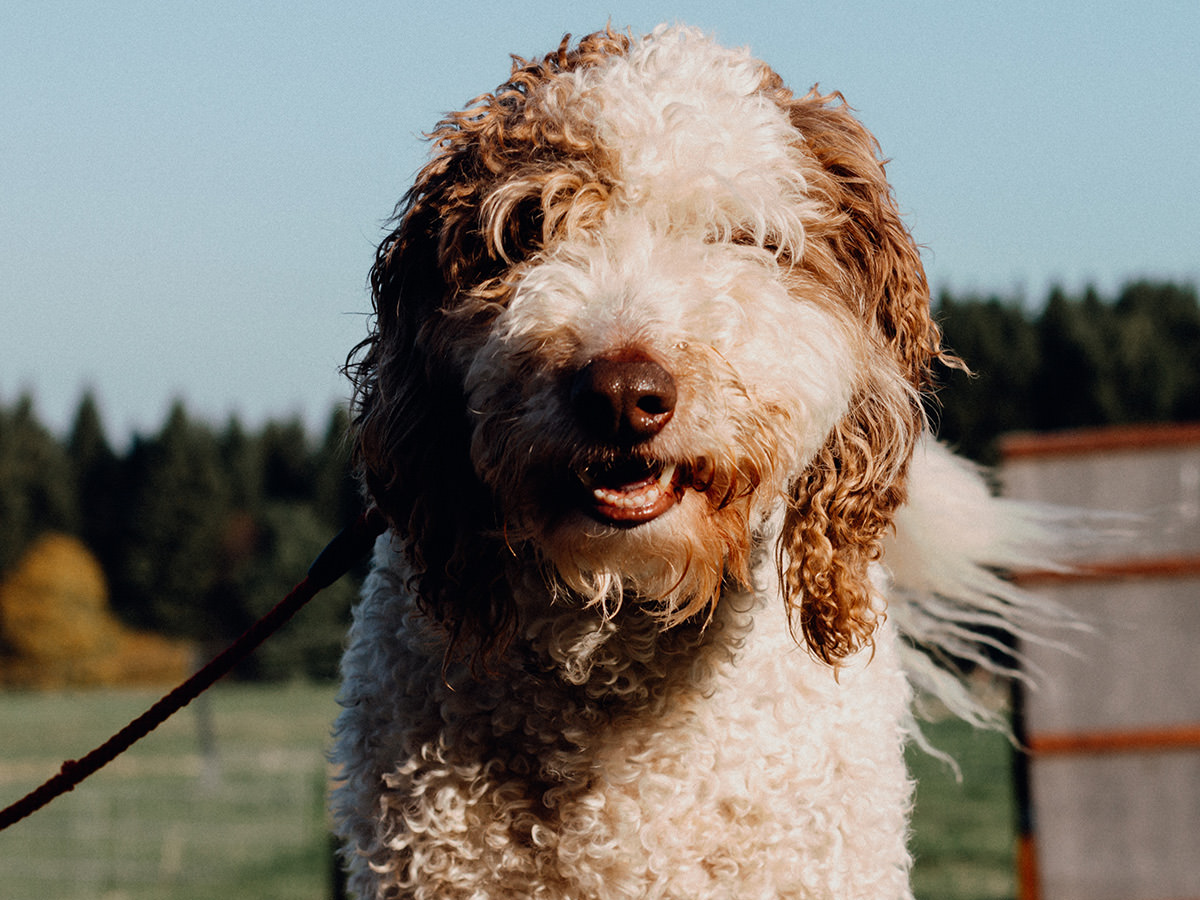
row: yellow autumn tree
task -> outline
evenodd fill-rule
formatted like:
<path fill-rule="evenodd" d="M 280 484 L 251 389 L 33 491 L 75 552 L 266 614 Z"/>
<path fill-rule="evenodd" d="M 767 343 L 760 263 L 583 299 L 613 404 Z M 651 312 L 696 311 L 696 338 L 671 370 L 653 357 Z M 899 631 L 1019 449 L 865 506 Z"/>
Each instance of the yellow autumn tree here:
<path fill-rule="evenodd" d="M 94 685 L 149 684 L 179 680 L 187 672 L 191 654 L 187 645 L 127 629 L 110 611 L 104 574 L 91 552 L 77 539 L 61 533 L 47 533 L 34 542 L 0 585 L 0 685 L 45 688 Z"/>

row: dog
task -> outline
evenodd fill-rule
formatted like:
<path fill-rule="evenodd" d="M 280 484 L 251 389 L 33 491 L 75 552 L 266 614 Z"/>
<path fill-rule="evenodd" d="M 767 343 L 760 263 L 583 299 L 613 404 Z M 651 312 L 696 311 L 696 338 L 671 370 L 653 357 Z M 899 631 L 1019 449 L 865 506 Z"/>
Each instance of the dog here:
<path fill-rule="evenodd" d="M 1024 510 L 991 497 L 979 473 L 930 438 L 927 407 L 939 367 L 961 365 L 941 344 L 918 249 L 898 214 L 875 141 L 838 94 L 793 94 L 767 65 L 684 26 L 662 27 L 640 39 L 607 28 L 531 61 L 515 58 L 509 80 L 436 126 L 430 159 L 403 200 L 372 269 L 373 328 L 347 366 L 355 384 L 353 441 L 366 492 L 389 520 L 349 634 L 333 756 L 340 777 L 332 801 L 352 891 L 364 898 L 837 898 L 910 898 L 907 832 L 912 790 L 902 751 L 914 737 L 913 692 L 929 688 L 969 719 L 987 715 L 936 657 L 992 659 L 975 648 L 979 626 L 1020 631 L 1033 603 L 991 572 L 1028 563 L 1046 536 Z"/>

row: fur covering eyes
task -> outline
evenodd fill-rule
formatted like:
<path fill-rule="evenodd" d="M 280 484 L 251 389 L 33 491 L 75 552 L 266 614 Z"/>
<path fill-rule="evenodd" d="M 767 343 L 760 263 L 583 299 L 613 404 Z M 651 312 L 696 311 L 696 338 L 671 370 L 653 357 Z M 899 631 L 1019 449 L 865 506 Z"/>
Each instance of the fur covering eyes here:
<path fill-rule="evenodd" d="M 366 492 L 390 520 L 350 636 L 335 756 L 344 781 L 334 798 L 353 886 L 363 898 L 907 897 L 906 819 L 910 788 L 903 763 L 914 667 L 906 664 L 904 607 L 920 605 L 888 572 L 906 564 L 890 535 L 906 515 L 976 514 L 1005 535 L 1027 531 L 1028 520 L 991 500 L 976 473 L 927 439 L 924 403 L 937 365 L 959 365 L 941 346 L 918 250 L 898 214 L 875 141 L 838 94 L 793 93 L 767 65 L 687 28 L 661 28 L 640 41 L 608 29 L 532 61 L 517 59 L 507 82 L 436 125 L 430 159 L 401 203 L 371 272 L 375 327 L 352 356 L 355 446 Z M 1023 559 L 1012 540 L 960 549 L 951 535 L 940 551 L 971 568 L 970 588 L 921 571 L 912 578 L 942 602 L 906 635 L 925 645 L 989 608 L 1003 621 L 1026 600 L 982 569 Z"/>

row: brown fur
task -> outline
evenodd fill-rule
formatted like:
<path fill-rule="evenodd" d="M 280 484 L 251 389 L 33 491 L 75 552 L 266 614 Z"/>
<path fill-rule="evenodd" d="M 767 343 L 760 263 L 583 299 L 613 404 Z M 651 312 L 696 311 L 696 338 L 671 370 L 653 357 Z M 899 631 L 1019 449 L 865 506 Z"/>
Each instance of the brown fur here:
<path fill-rule="evenodd" d="M 446 627 L 455 651 L 478 654 L 504 644 L 513 616 L 504 567 L 519 564 L 504 541 L 504 522 L 467 458 L 470 427 L 453 349 L 470 331 L 482 334 L 508 297 L 513 269 L 559 236 L 586 227 L 603 211 L 608 194 L 603 147 L 556 119 L 525 114 L 532 87 L 559 74 L 628 51 L 629 38 L 608 30 L 583 38 L 574 50 L 565 41 L 541 61 L 515 60 L 509 82 L 442 121 L 431 136 L 436 152 L 398 209 L 396 227 L 379 249 L 371 277 L 376 325 L 348 369 L 356 384 L 355 445 L 366 488 L 402 536 L 429 613 Z M 866 329 L 871 352 L 890 363 L 874 367 L 860 386 L 856 403 L 805 473 L 792 486 L 777 560 L 793 620 L 814 654 L 833 665 L 870 641 L 878 619 L 866 570 L 903 499 L 907 461 L 925 423 L 920 393 L 930 386 L 932 363 L 951 359 L 942 353 L 919 254 L 897 213 L 872 136 L 853 118 L 839 95 L 794 97 L 773 72 L 764 68 L 762 90 L 786 110 L 813 162 L 808 188 L 828 209 L 823 223 L 811 228 L 795 278 L 818 285 Z M 729 556 L 744 578 L 746 548 Z"/>
<path fill-rule="evenodd" d="M 933 363 L 957 364 L 940 346 L 940 332 L 930 313 L 929 292 L 919 252 L 896 209 L 874 138 L 850 113 L 840 94 L 820 95 L 815 88 L 802 98 L 793 98 L 775 76 L 771 88 L 826 176 L 810 183 L 810 190 L 823 198 L 831 210 L 824 229 L 810 229 L 802 266 L 819 282 L 831 285 L 869 329 L 869 338 L 894 359 L 907 384 L 881 381 L 863 385 L 860 398 L 804 475 L 794 485 L 781 541 L 779 565 L 787 597 L 809 646 L 819 658 L 834 664 L 869 642 L 878 618 L 871 604 L 868 564 L 877 558 L 896 509 L 904 502 L 907 463 L 926 423 L 921 394 L 931 387 Z"/>
<path fill-rule="evenodd" d="M 367 491 L 399 533 L 407 537 L 406 546 L 428 612 L 448 629 L 451 653 L 484 654 L 506 643 L 512 623 L 511 599 L 503 576 L 504 559 L 510 558 L 496 506 L 477 480 L 468 457 L 469 429 L 459 373 L 454 368 L 451 346 L 465 331 L 485 330 L 506 295 L 505 275 L 510 259 L 524 257 L 543 244 L 563 217 L 555 214 L 555 196 L 582 183 L 563 176 L 562 164 L 570 166 L 587 143 L 575 135 L 548 132 L 523 114 L 529 86 L 629 48 L 629 38 L 607 31 L 585 37 L 573 51 L 565 37 L 557 51 L 534 63 L 515 57 L 510 81 L 463 111 L 449 115 L 430 134 L 436 152 L 396 210 L 397 225 L 378 250 L 370 278 L 376 317 L 374 331 L 356 348 L 346 369 L 355 385 L 355 450 Z M 523 173 L 544 172 L 542 179 L 527 173 L 529 202 L 498 208 L 491 195 L 519 169 Z M 504 230 L 484 227 L 485 219 L 510 223 Z"/>

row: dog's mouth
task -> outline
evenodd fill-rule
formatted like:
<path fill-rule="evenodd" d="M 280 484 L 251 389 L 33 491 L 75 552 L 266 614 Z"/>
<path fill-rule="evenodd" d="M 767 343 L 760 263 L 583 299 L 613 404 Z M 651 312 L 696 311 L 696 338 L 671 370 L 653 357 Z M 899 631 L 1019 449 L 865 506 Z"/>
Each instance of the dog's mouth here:
<path fill-rule="evenodd" d="M 625 527 L 631 527 L 653 521 L 673 507 L 692 484 L 694 467 L 681 464 L 631 457 L 581 466 L 575 473 L 582 489 L 583 507 L 593 517 L 605 523 Z"/>

